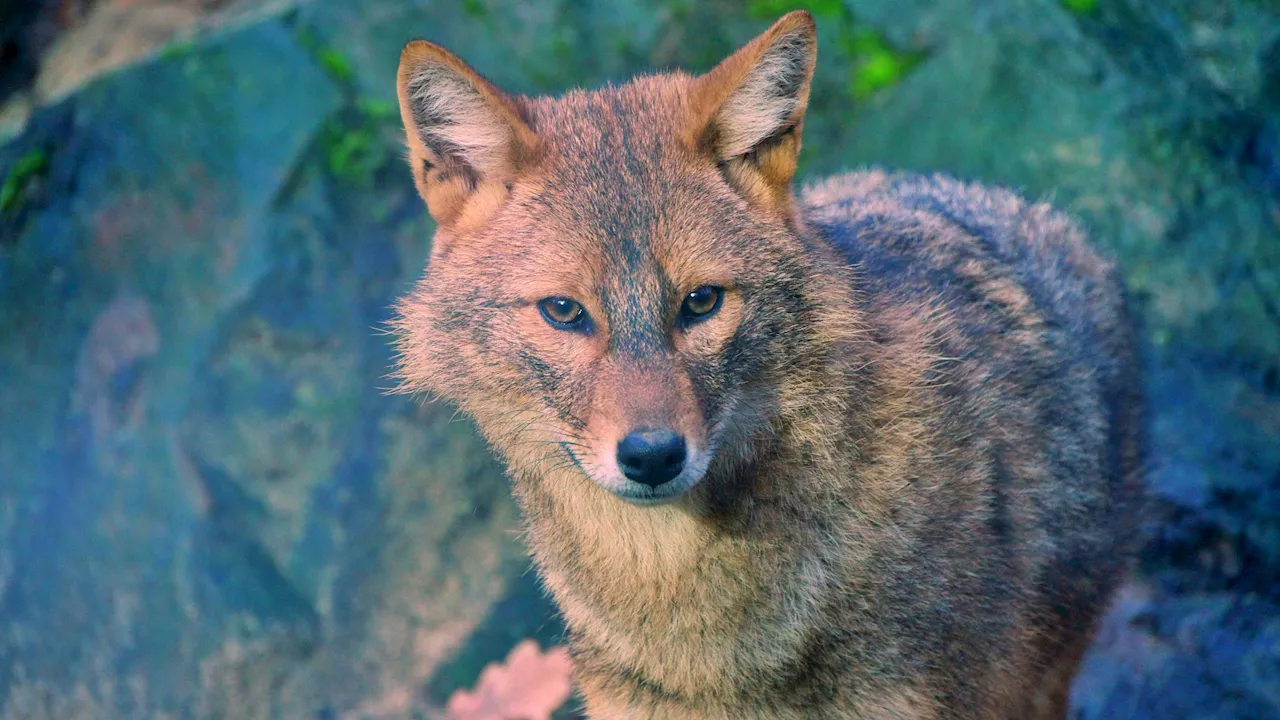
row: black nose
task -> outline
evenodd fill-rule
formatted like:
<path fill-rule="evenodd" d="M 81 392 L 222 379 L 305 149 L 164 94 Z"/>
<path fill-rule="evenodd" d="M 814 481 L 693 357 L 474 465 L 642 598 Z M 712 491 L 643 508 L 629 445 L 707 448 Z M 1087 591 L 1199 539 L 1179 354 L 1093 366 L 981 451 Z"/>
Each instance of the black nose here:
<path fill-rule="evenodd" d="M 631 480 L 653 487 L 659 486 L 675 478 L 682 471 L 686 456 L 686 445 L 682 436 L 670 430 L 640 430 L 628 434 L 617 446 L 617 460 L 624 475 Z"/>

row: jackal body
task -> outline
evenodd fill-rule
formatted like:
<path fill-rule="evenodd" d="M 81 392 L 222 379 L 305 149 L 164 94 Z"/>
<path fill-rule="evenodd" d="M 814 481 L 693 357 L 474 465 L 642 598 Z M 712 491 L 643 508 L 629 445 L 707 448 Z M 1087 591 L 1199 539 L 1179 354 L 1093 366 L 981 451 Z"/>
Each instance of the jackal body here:
<path fill-rule="evenodd" d="M 411 42 L 402 55 L 399 90 L 415 182 L 438 226 L 426 275 L 399 308 L 400 373 L 407 391 L 431 391 L 467 411 L 509 468 L 537 567 L 569 623 L 578 682 L 592 718 L 1061 718 L 1068 685 L 1100 614 L 1127 569 L 1140 486 L 1143 424 L 1133 334 L 1116 271 L 1089 249 L 1079 230 L 1063 214 L 1005 191 L 951 180 L 871 171 L 829 178 L 794 197 L 791 187 L 815 55 L 812 18 L 791 13 L 706 75 L 666 74 L 557 98 L 514 97 L 501 92 L 448 52 L 429 43 Z"/>

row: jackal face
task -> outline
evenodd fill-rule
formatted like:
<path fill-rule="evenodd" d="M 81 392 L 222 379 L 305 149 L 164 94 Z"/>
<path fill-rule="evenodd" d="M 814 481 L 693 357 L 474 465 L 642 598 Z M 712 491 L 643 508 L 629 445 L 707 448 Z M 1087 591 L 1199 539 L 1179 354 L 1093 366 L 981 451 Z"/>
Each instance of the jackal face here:
<path fill-rule="evenodd" d="M 426 274 L 399 309 L 400 374 L 408 391 L 427 391 L 459 403 L 510 463 L 525 471 L 569 470 L 636 505 L 674 500 L 703 480 L 715 457 L 748 452 L 725 449 L 768 423 L 769 389 L 794 368 L 823 301 L 800 236 L 790 188 L 816 51 L 812 17 L 799 11 L 787 16 L 703 77 L 675 74 L 640 77 L 623 86 L 550 98 L 514 97 L 498 90 L 455 56 L 428 42 L 409 43 L 402 55 L 397 86 L 415 182 L 438 226 Z"/>

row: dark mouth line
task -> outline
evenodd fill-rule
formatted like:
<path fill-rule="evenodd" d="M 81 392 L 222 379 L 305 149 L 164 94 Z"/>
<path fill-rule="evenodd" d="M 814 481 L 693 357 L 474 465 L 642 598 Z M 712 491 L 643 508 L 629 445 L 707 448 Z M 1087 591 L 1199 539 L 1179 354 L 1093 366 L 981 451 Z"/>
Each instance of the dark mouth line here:
<path fill-rule="evenodd" d="M 672 501 L 679 497 L 679 494 L 667 495 L 658 495 L 654 494 L 642 495 L 616 494 L 620 500 L 643 506 L 648 506 L 664 504 Z"/>

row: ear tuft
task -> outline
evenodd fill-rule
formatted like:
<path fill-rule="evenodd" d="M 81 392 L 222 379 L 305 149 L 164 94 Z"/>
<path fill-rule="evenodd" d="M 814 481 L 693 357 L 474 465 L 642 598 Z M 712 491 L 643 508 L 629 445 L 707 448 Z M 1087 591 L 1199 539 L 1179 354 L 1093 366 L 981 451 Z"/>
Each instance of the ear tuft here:
<path fill-rule="evenodd" d="M 816 60 L 816 30 L 812 16 L 806 11 L 797 11 L 787 15 L 696 82 L 693 101 L 698 120 L 721 161 L 748 154 L 761 143 L 789 130 L 798 128 L 807 104 L 811 80 Z"/>
<path fill-rule="evenodd" d="M 444 159 L 463 163 L 480 174 L 500 173 L 507 164 L 507 149 L 513 131 L 471 80 L 444 63 L 433 58 L 409 66 L 405 83 L 405 89 L 415 129 L 428 149 Z"/>
<path fill-rule="evenodd" d="M 726 101 L 719 111 L 719 149 L 722 157 L 735 157 L 745 154 L 762 141 L 794 125 L 806 103 L 814 44 L 812 38 L 800 33 L 787 33 L 772 44 L 746 76 L 737 90 Z"/>
<path fill-rule="evenodd" d="M 412 166 L 419 188 L 433 215 L 442 222 L 455 215 L 466 198 L 482 182 L 507 183 L 532 154 L 537 144 L 536 136 L 527 124 L 516 101 L 494 86 L 452 53 L 432 43 L 420 40 L 410 42 L 401 54 L 397 88 L 402 118 L 410 144 Z"/>
<path fill-rule="evenodd" d="M 803 119 L 816 60 L 816 29 L 812 15 L 805 11 L 795 11 L 783 17 L 770 28 L 692 83 L 689 94 L 692 117 L 689 138 L 691 145 L 708 156 L 720 167 L 726 179 L 750 201 L 789 217 L 794 211 L 791 183 L 797 167 Z"/>

